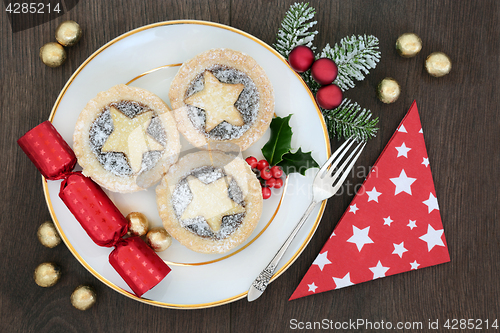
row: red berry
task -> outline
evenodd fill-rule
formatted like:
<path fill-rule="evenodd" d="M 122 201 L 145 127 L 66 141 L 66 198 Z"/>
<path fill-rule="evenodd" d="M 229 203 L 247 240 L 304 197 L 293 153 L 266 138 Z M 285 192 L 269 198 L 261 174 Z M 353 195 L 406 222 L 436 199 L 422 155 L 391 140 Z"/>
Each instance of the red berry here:
<path fill-rule="evenodd" d="M 283 180 L 280 178 L 276 179 L 276 181 L 274 187 L 275 188 L 279 189 L 280 188 L 283 186 Z"/>
<path fill-rule="evenodd" d="M 308 47 L 303 45 L 299 45 L 290 52 L 288 60 L 291 67 L 296 71 L 300 73 L 307 71 L 313 63 L 315 58 L 312 50 Z"/>
<path fill-rule="evenodd" d="M 271 196 L 271 192 L 270 188 L 266 187 L 263 187 L 262 189 L 262 193 L 263 199 L 267 199 Z"/>
<path fill-rule="evenodd" d="M 314 62 L 312 66 L 311 71 L 312 76 L 315 81 L 322 85 L 327 85 L 333 82 L 337 76 L 338 72 L 338 69 L 335 63 L 331 59 L 327 58 L 320 58 Z"/>
<path fill-rule="evenodd" d="M 245 161 L 249 164 L 252 169 L 255 168 L 256 168 L 258 162 L 256 158 L 252 156 L 251 156 L 247 158 L 246 159 Z"/>
<path fill-rule="evenodd" d="M 257 169 L 262 170 L 268 167 L 269 167 L 269 163 L 265 160 L 261 160 L 259 161 L 258 161 L 257 165 Z"/>
<path fill-rule="evenodd" d="M 276 179 L 275 178 L 271 178 L 267 180 L 266 181 L 265 185 L 270 188 L 271 188 L 275 187 L 276 181 Z"/>
<path fill-rule="evenodd" d="M 272 177 L 272 175 L 270 170 L 267 166 L 265 169 L 262 169 L 260 175 L 262 179 L 267 180 L 271 179 Z"/>
<path fill-rule="evenodd" d="M 271 169 L 272 176 L 275 178 L 280 178 L 283 174 L 283 169 L 282 171 L 281 167 L 277 166 L 273 166 Z"/>
<path fill-rule="evenodd" d="M 333 109 L 337 107 L 341 104 L 343 96 L 341 89 L 337 86 L 333 84 L 324 86 L 319 89 L 316 94 L 316 100 L 319 106 L 325 109 L 329 110 Z"/>

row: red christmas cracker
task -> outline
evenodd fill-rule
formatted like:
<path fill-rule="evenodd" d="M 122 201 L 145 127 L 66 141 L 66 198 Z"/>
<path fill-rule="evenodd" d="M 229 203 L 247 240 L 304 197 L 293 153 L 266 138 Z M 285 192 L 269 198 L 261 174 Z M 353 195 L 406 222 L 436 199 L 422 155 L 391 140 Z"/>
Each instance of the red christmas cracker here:
<path fill-rule="evenodd" d="M 99 186 L 90 179 L 79 173 L 72 173 L 62 182 L 59 196 L 82 226 L 93 241 L 99 246 L 110 247 L 114 245 L 121 237 L 125 235 L 128 229 L 128 224 L 126 220 L 114 204 Z"/>
<path fill-rule="evenodd" d="M 17 141 L 21 148 L 44 177 L 49 180 L 62 179 L 66 173 L 71 172 L 77 162 L 77 158 L 70 147 L 59 134 L 50 121 L 45 121 L 28 132 Z"/>
<path fill-rule="evenodd" d="M 28 132 L 18 140 L 18 144 L 46 179 L 52 180 L 63 179 L 59 195 L 61 199 L 72 213 L 91 239 L 99 246 L 115 247 L 109 258 L 111 264 L 134 292 L 139 297 L 159 283 L 171 270 L 162 259 L 138 237 L 122 239 L 128 230 L 128 223 L 115 205 L 97 184 L 79 172 L 71 172 L 76 163 L 76 156 L 72 150 L 49 121 L 45 121 Z"/>
<path fill-rule="evenodd" d="M 171 270 L 158 256 L 152 249 L 145 244 L 140 237 L 136 236 L 119 241 L 116 245 L 116 248 L 112 251 L 109 257 L 109 262 L 126 282 L 134 292 L 139 297 L 160 282 Z"/>

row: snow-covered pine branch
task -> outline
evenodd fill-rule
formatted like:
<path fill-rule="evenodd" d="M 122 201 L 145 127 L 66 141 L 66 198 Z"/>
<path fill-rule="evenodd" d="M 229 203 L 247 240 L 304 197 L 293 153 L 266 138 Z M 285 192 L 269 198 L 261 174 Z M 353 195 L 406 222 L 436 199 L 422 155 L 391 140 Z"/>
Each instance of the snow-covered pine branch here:
<path fill-rule="evenodd" d="M 314 8 L 310 7 L 308 3 L 296 3 L 292 5 L 286 13 L 281 25 L 281 27 L 277 34 L 277 38 L 276 42 L 273 46 L 278 52 L 286 58 L 288 58 L 288 55 L 293 48 L 299 45 L 305 45 L 314 49 L 312 46 L 312 42 L 315 36 L 318 32 L 309 30 L 315 25 L 316 25 L 317 21 L 311 21 L 316 13 Z"/>
<path fill-rule="evenodd" d="M 375 68 L 380 59 L 379 42 L 377 38 L 371 35 L 358 36 L 354 36 L 344 38 L 332 48 L 327 44 L 319 57 L 327 57 L 333 60 L 336 64 L 338 68 L 338 74 L 337 79 L 333 82 L 345 91 L 355 86 L 354 78 L 358 81 L 362 81 L 371 69 Z"/>
<path fill-rule="evenodd" d="M 317 58 L 324 57 L 332 59 L 338 67 L 338 76 L 334 82 L 344 91 L 354 87 L 356 81 L 362 81 L 371 69 L 375 68 L 380 59 L 379 42 L 377 38 L 370 35 L 354 36 L 342 38 L 339 44 L 335 44 L 333 49 L 328 43 Z M 344 99 L 339 107 L 332 110 L 321 110 L 325 119 L 330 137 L 347 138 L 353 136 L 360 141 L 366 141 L 376 135 L 377 131 L 378 118 L 372 119 L 372 112 L 347 99 Z M 308 3 L 295 3 L 287 11 L 281 25 L 274 48 L 287 59 L 292 49 L 299 45 L 305 45 L 314 50 L 312 42 L 318 32 L 309 30 L 318 22 L 312 21 L 315 15 L 315 9 L 310 7 Z M 303 79 L 313 94 L 316 94 L 321 85 L 312 78 L 311 71 L 309 70 L 301 74 Z"/>
<path fill-rule="evenodd" d="M 335 135 L 339 139 L 342 137 L 346 138 L 353 137 L 359 141 L 366 141 L 375 136 L 379 128 L 375 127 L 378 123 L 378 118 L 372 119 L 372 115 L 370 111 L 364 108 L 362 109 L 356 102 L 352 102 L 348 99 L 344 99 L 340 106 L 332 110 L 322 110 L 323 115 L 329 132 L 331 136 Z"/>

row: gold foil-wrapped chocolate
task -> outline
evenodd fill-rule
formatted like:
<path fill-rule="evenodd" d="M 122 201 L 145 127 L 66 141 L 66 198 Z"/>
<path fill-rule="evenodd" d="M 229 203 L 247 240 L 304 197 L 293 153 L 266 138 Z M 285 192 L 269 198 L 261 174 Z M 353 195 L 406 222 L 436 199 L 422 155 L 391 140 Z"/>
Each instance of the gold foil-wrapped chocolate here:
<path fill-rule="evenodd" d="M 35 270 L 34 275 L 34 279 L 37 284 L 42 287 L 50 287 L 56 284 L 60 278 L 61 274 L 61 271 L 59 267 L 53 263 L 49 262 L 46 262 L 39 265 Z"/>
<path fill-rule="evenodd" d="M 54 225 L 52 221 L 47 221 L 43 223 L 42 223 L 38 229 L 37 234 L 39 240 L 41 244 L 45 246 L 45 247 L 52 248 L 60 244 L 61 240 L 59 234 Z"/>
<path fill-rule="evenodd" d="M 401 56 L 408 58 L 413 57 L 421 51 L 422 47 L 422 42 L 419 36 L 413 33 L 405 33 L 398 37 L 396 44 L 396 49 Z"/>
<path fill-rule="evenodd" d="M 172 242 L 171 237 L 164 228 L 160 227 L 156 228 L 154 228 L 149 231 L 146 236 L 146 241 L 149 246 L 156 252 L 160 252 L 165 250 L 170 246 Z"/>
<path fill-rule="evenodd" d="M 96 294 L 92 287 L 84 285 L 80 285 L 75 289 L 70 298 L 71 300 L 71 304 L 77 309 L 83 311 L 87 310 L 95 304 L 97 299 Z"/>
<path fill-rule="evenodd" d="M 440 77 L 445 75 L 450 72 L 452 66 L 451 61 L 447 55 L 441 52 L 434 52 L 427 57 L 425 64 L 426 69 L 429 74 L 435 77 Z"/>
<path fill-rule="evenodd" d="M 139 212 L 130 212 L 126 217 L 127 222 L 128 220 L 128 235 L 135 236 L 142 236 L 146 234 L 148 232 L 149 224 L 148 220 L 145 215 Z"/>
<path fill-rule="evenodd" d="M 392 78 L 388 77 L 382 80 L 378 85 L 377 90 L 377 95 L 380 100 L 384 103 L 389 104 L 395 102 L 398 98 L 400 94 L 400 87 L 397 81 Z"/>
<path fill-rule="evenodd" d="M 63 64 L 66 59 L 66 52 L 63 46 L 55 42 L 51 42 L 44 45 L 40 48 L 39 56 L 44 64 L 50 67 L 57 67 Z"/>
<path fill-rule="evenodd" d="M 82 30 L 78 23 L 72 20 L 62 22 L 56 29 L 55 36 L 57 42 L 66 47 L 70 47 L 76 44 L 80 39 L 82 35 Z"/>

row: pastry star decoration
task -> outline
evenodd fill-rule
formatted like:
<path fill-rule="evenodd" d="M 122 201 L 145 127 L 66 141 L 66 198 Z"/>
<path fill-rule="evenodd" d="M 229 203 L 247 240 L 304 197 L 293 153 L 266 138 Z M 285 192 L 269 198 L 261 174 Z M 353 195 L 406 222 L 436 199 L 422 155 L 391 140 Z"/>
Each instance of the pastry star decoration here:
<path fill-rule="evenodd" d="M 143 154 L 148 151 L 163 150 L 163 146 L 147 133 L 147 129 L 152 119 L 152 112 L 146 112 L 136 116 L 131 119 L 114 107 L 110 107 L 110 111 L 114 129 L 102 147 L 101 152 L 121 152 L 125 154 L 134 173 L 140 172 L 142 163 Z"/>
<path fill-rule="evenodd" d="M 204 79 L 204 89 L 194 94 L 186 99 L 185 103 L 205 110 L 206 118 L 205 130 L 207 133 L 224 121 L 236 126 L 242 126 L 244 123 L 242 116 L 234 105 L 238 99 L 240 94 L 244 88 L 244 84 L 229 84 L 220 82 L 210 71 L 205 71 L 203 75 Z"/>
<path fill-rule="evenodd" d="M 222 220 L 224 216 L 242 213 L 245 211 L 243 207 L 232 200 L 228 194 L 228 185 L 230 180 L 225 177 L 223 177 L 209 184 L 205 184 L 197 178 L 193 176 L 189 176 L 187 180 L 193 196 L 192 200 L 186 208 L 181 217 L 181 219 L 191 219 L 199 216 L 203 216 L 214 233 L 218 232 L 221 226 Z"/>

